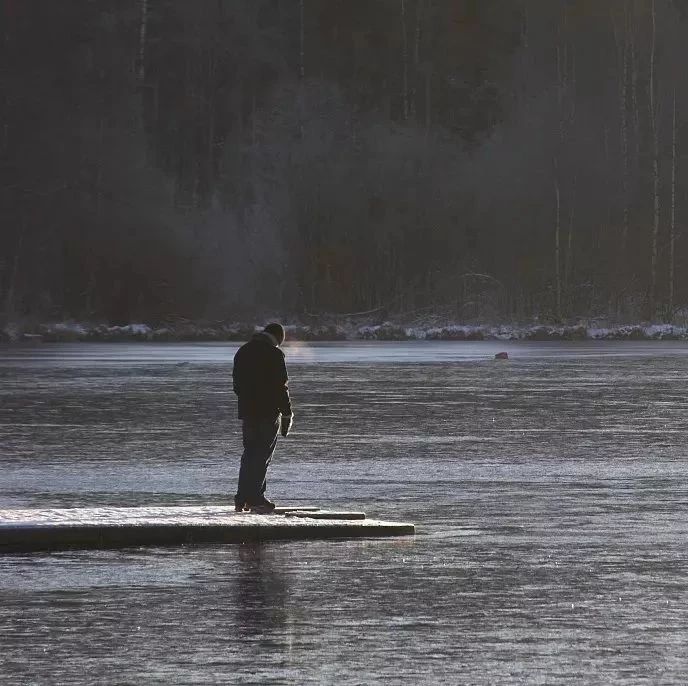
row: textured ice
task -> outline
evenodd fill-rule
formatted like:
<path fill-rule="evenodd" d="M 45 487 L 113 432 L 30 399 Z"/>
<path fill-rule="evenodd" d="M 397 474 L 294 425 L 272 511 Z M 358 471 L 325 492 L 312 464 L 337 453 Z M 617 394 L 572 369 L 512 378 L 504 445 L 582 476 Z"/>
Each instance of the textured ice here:
<path fill-rule="evenodd" d="M 403 684 L 660 684 L 684 686 L 688 672 L 687 572 L 688 482 L 686 476 L 688 347 L 683 341 L 443 342 L 301 344 L 287 348 L 297 420 L 294 434 L 278 444 L 267 491 L 276 501 L 368 510 L 383 519 L 416 522 L 417 537 L 70 552 L 0 556 L 0 682 L 49 684 L 120 683 Z M 0 349 L 0 508 L 41 508 L 148 506 L 228 507 L 236 484 L 241 438 L 230 382 L 232 344 L 67 344 Z M 498 363 L 491 359 L 495 350 L 508 350 L 511 360 Z"/>

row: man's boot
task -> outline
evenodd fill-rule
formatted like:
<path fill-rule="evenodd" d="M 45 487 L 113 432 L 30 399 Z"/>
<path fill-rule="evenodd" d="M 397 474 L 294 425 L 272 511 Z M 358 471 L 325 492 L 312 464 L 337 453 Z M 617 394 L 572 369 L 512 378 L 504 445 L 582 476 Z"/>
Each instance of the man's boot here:
<path fill-rule="evenodd" d="M 270 514 L 274 512 L 276 506 L 275 503 L 270 501 L 262 495 L 258 499 L 250 504 L 250 512 L 257 514 Z"/>

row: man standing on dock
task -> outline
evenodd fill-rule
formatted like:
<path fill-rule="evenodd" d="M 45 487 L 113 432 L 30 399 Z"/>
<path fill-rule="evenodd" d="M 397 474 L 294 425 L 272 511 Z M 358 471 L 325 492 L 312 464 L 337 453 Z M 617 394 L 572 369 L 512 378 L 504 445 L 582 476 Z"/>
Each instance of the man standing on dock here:
<path fill-rule="evenodd" d="M 286 337 L 282 324 L 270 323 L 262 332 L 254 334 L 252 338 L 238 350 L 234 358 L 233 377 L 233 388 L 238 397 L 238 415 L 242 422 L 243 449 L 237 493 L 235 497 L 235 511 L 240 512 L 247 509 L 260 514 L 272 513 L 276 505 L 265 497 L 267 471 L 276 446 L 278 433 L 286 438 L 292 426 L 293 416 L 288 388 L 288 379 L 284 354 L 280 347 Z"/>

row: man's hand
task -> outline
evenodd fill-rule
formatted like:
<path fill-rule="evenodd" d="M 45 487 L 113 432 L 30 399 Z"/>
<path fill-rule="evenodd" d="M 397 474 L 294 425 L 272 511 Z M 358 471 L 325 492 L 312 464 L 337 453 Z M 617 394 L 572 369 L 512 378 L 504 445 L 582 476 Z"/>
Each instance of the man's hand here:
<path fill-rule="evenodd" d="M 282 415 L 280 422 L 280 432 L 283 437 L 287 437 L 292 427 L 293 423 L 293 414 L 291 415 Z"/>

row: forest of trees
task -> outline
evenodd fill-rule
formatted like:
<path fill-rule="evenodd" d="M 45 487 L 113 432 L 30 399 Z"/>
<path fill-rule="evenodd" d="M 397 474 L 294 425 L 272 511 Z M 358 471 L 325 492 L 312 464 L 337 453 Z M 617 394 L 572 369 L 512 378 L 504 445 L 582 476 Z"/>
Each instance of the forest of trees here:
<path fill-rule="evenodd" d="M 688 307 L 687 164 L 688 83 L 681 73 L 688 60 L 688 0 L 143 0 L 0 0 L 0 317 L 154 322 L 172 319 L 241 319 L 270 312 L 293 317 L 371 311 L 412 316 L 427 311 L 454 321 L 563 321 L 599 315 L 624 320 L 672 321 Z"/>

